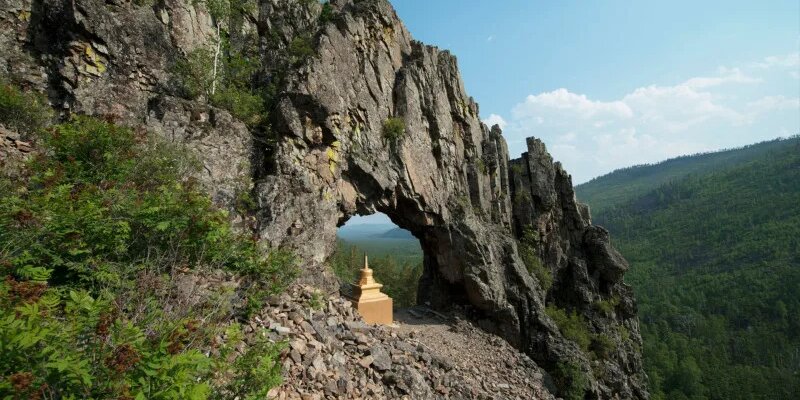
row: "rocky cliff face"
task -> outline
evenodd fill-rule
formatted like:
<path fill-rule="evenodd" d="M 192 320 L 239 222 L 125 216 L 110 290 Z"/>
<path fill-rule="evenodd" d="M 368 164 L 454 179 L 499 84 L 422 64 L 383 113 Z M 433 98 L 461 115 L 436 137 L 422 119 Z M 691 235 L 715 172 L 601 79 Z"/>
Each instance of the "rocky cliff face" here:
<path fill-rule="evenodd" d="M 269 127 L 249 128 L 222 109 L 179 98 L 171 86 L 171 66 L 194 49 L 214 42 L 215 24 L 200 2 L 173 0 L 142 2 L 83 0 L 0 0 L 0 28 L 9 33 L 0 40 L 0 73 L 25 86 L 47 93 L 53 106 L 66 116 L 72 113 L 100 114 L 126 124 L 144 127 L 196 150 L 206 167 L 203 179 L 216 201 L 232 209 L 237 194 L 249 191 L 257 202 L 253 228 L 266 246 L 291 248 L 304 262 L 302 280 L 335 291 L 338 282 L 324 264 L 334 249 L 336 228 L 353 215 L 382 211 L 420 240 L 425 254 L 425 271 L 419 286 L 419 300 L 444 309 L 456 304 L 470 306 L 472 317 L 487 330 L 498 333 L 546 369 L 563 388 L 577 379 L 563 374 L 568 365 L 581 372 L 589 398 L 647 398 L 635 305 L 631 291 L 621 280 L 627 264 L 611 245 L 606 230 L 591 225 L 587 209 L 576 202 L 569 175 L 552 160 L 540 140 L 529 139 L 527 153 L 511 161 L 500 129 L 480 123 L 478 105 L 465 93 L 454 55 L 414 41 L 388 2 L 381 0 L 334 0 L 321 19 L 322 6 L 313 1 L 262 0 L 228 27 L 232 46 L 255 38 L 264 64 L 256 79 L 269 91 Z M 589 351 L 566 337 L 546 311 L 546 306 L 576 312 L 602 351 Z M 552 285 L 544 285 L 520 258 L 520 238 L 531 229 L 535 233 L 534 254 L 554 278 Z M 314 54 L 299 59 L 286 56 L 300 38 L 309 42 Z M 388 135 L 385 126 L 390 119 L 400 119 L 404 128 L 401 135 Z"/>

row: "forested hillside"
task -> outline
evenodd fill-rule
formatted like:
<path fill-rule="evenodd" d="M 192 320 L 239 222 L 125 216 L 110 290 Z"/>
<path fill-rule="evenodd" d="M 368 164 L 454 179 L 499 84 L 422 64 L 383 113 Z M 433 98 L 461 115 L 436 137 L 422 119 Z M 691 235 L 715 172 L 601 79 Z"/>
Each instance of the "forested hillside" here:
<path fill-rule="evenodd" d="M 592 214 L 601 214 L 608 208 L 625 203 L 650 191 L 662 185 L 689 175 L 734 166 L 762 156 L 778 149 L 782 149 L 786 145 L 785 140 L 776 139 L 771 141 L 763 142 L 741 148 L 709 153 L 684 156 L 671 159 L 656 164 L 635 166 L 618 170 L 599 177 L 575 187 L 578 197 L 592 205 Z"/>
<path fill-rule="evenodd" d="M 763 143 L 742 149 L 673 160 L 656 165 L 633 168 L 613 173 L 578 187 L 578 198 L 593 207 L 596 223 L 608 229 L 620 250 L 632 265 L 626 280 L 633 285 L 639 300 L 646 366 L 654 399 L 781 399 L 800 398 L 800 137 L 790 139 Z"/>

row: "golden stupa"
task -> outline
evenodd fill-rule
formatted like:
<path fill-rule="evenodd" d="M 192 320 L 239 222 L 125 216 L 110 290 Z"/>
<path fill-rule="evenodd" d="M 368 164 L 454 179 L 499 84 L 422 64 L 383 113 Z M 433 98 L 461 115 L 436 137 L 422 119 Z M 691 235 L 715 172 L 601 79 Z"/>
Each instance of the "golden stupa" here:
<path fill-rule="evenodd" d="M 365 254 L 364 263 L 364 267 L 360 272 L 360 280 L 354 285 L 351 300 L 365 322 L 372 324 L 393 324 L 393 306 L 392 299 L 387 295 L 379 291 L 383 285 L 375 281 L 373 277 L 373 270 L 369 268 L 368 262 L 368 258 Z"/>

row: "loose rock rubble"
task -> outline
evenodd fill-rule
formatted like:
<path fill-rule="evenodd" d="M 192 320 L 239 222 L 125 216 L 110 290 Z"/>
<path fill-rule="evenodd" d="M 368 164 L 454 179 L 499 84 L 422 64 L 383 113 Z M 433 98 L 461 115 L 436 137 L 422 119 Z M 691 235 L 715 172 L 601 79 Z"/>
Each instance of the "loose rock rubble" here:
<path fill-rule="evenodd" d="M 284 373 L 284 383 L 269 394 L 276 399 L 553 399 L 543 385 L 543 373 L 530 358 L 514 349 L 503 340 L 479 330 L 463 319 L 448 321 L 426 317 L 413 322 L 411 314 L 400 313 L 411 324 L 400 322 L 393 326 L 365 325 L 349 301 L 339 296 L 326 297 L 305 286 L 295 286 L 282 296 L 271 299 L 270 306 L 254 319 L 246 330 L 252 332 L 261 327 L 268 328 L 270 337 L 276 341 L 287 341 L 288 345 L 281 357 Z M 422 309 L 411 312 L 421 315 Z"/>
<path fill-rule="evenodd" d="M 0 125 L 0 173 L 13 178 L 18 176 L 25 162 L 28 158 L 33 149 L 30 142 L 23 141 L 18 133 L 7 129 L 2 125 Z"/>

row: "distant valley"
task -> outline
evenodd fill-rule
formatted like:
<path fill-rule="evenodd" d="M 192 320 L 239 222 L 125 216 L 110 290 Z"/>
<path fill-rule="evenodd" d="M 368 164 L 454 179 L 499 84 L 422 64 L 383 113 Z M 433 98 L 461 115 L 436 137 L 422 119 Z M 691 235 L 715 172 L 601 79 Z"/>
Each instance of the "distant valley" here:
<path fill-rule="evenodd" d="M 374 259 L 381 257 L 390 257 L 395 258 L 397 262 L 415 264 L 421 262 L 423 253 L 419 241 L 409 232 L 392 224 L 354 224 L 341 227 L 337 233 L 340 242 L 340 247 L 344 245 L 354 246 Z"/>
<path fill-rule="evenodd" d="M 654 399 L 788 399 L 800 396 L 800 137 L 793 137 L 715 153 L 682 157 L 657 164 L 633 167 L 611 173 L 575 187 L 579 200 L 591 206 L 594 223 L 608 228 L 615 245 L 632 265 L 625 280 L 634 287 L 639 304 L 646 366 Z"/>

